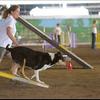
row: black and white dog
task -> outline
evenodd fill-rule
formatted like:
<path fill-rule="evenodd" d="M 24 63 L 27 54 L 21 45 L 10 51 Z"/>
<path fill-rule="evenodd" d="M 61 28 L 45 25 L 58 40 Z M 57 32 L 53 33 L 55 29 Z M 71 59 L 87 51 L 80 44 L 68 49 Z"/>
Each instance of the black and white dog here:
<path fill-rule="evenodd" d="M 21 66 L 23 66 L 22 69 L 22 73 L 25 78 L 29 78 L 25 75 L 24 70 L 24 66 L 27 66 L 32 68 L 33 70 L 34 68 L 34 74 L 31 78 L 32 80 L 35 76 L 36 77 L 36 81 L 37 81 L 41 83 L 45 83 L 41 81 L 40 81 L 39 76 L 39 72 L 43 70 L 47 70 L 45 69 L 49 68 L 55 64 L 60 60 L 64 61 L 64 59 L 61 53 L 62 52 L 52 53 L 47 53 L 33 50 L 29 48 L 24 46 L 20 46 L 12 48 L 7 47 L 10 45 L 7 45 L 6 50 L 10 51 L 11 52 L 11 56 L 13 61 Z"/>

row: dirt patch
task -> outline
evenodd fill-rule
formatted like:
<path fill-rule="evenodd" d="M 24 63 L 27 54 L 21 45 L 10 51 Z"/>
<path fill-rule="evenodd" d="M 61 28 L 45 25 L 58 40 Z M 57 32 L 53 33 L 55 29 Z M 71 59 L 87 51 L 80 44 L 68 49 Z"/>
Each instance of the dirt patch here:
<path fill-rule="evenodd" d="M 55 68 L 48 69 L 40 73 L 40 78 L 50 86 L 48 89 L 36 86 L 14 81 L 5 78 L 1 78 L 0 76 L 0 90 L 1 90 L 0 94 L 0 98 L 13 99 L 19 99 L 24 98 L 35 99 L 62 99 L 81 98 L 93 98 L 100 98 L 100 60 L 100 50 L 92 50 L 88 47 L 84 48 L 81 47 L 79 48 L 71 50 L 80 57 L 89 63 L 95 68 L 93 69 L 81 69 L 82 66 L 73 61 L 73 67 L 75 67 L 71 72 L 67 70 L 65 66 L 59 66 L 61 68 L 57 68 L 58 66 L 57 64 L 55 67 Z M 7 58 L 6 57 L 0 65 L 1 67 L 0 66 L 1 71 L 8 72 L 10 72 L 9 71 L 11 64 L 11 60 L 10 60 Z M 32 73 L 33 72 L 28 69 L 26 69 L 26 74 L 31 75 Z M 77 66 L 79 66 L 81 67 L 77 69 Z"/>

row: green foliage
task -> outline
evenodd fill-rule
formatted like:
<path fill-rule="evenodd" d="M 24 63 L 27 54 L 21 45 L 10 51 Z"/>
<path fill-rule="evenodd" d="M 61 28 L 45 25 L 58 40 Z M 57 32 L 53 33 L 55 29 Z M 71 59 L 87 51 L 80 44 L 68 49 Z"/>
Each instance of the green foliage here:
<path fill-rule="evenodd" d="M 72 32 L 75 32 L 77 37 L 77 41 L 80 42 L 84 43 L 86 42 L 90 42 L 91 40 L 92 25 L 92 23 L 93 19 L 91 18 L 89 19 L 62 19 L 60 23 L 62 29 L 64 33 L 67 33 L 68 32 L 67 27 L 67 26 L 71 26 Z M 38 36 L 34 33 L 27 29 L 21 24 L 18 22 L 17 25 L 17 29 L 18 35 L 21 35 L 22 37 L 30 39 L 30 38 L 33 39 L 38 38 Z M 40 24 L 42 21 L 42 19 L 30 19 L 32 20 L 28 20 L 28 21 L 42 31 L 44 31 L 44 27 L 45 29 L 45 34 L 53 33 L 54 27 L 55 26 L 49 27 L 40 26 Z M 100 19 L 97 19 L 97 24 L 98 32 L 100 32 Z"/>

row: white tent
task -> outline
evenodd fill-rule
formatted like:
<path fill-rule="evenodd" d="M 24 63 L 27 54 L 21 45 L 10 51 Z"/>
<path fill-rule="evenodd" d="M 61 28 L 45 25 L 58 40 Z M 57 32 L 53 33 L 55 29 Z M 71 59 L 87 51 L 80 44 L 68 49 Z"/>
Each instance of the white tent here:
<path fill-rule="evenodd" d="M 68 16 L 66 17 L 77 16 L 82 16 L 89 15 L 89 13 L 87 9 L 83 7 L 61 7 L 59 8 L 55 7 L 57 8 L 49 7 L 50 8 L 46 7 L 40 8 L 37 7 L 35 8 L 30 11 L 30 15 L 36 17 L 49 17 L 47 16 L 52 17 L 64 17 Z"/>

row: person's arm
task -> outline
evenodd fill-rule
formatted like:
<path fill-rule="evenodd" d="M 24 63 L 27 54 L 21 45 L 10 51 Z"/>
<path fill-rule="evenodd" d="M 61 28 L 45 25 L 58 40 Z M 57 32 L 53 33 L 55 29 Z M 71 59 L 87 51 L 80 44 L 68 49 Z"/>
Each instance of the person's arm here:
<path fill-rule="evenodd" d="M 8 36 L 12 41 L 14 45 L 14 46 L 18 46 L 18 44 L 15 37 L 13 36 L 12 29 L 11 27 L 7 27 L 7 34 Z"/>

